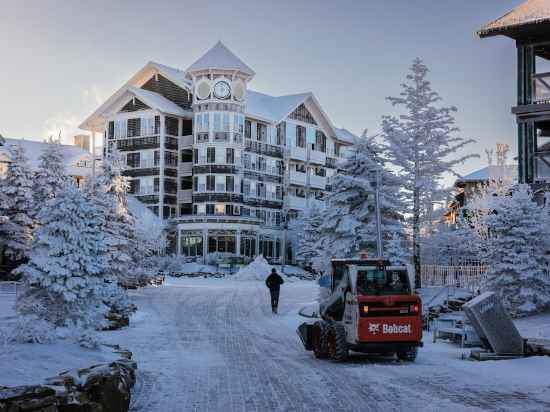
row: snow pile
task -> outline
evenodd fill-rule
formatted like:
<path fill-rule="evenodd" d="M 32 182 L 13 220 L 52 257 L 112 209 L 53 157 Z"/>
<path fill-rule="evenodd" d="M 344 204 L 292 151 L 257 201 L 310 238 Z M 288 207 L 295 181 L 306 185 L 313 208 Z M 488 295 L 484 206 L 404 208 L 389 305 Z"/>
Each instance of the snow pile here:
<path fill-rule="evenodd" d="M 262 255 L 258 255 L 253 262 L 248 265 L 241 268 L 231 279 L 242 281 L 265 281 L 271 272 L 272 268 L 273 268 Z"/>
<path fill-rule="evenodd" d="M 185 275 L 196 274 L 216 274 L 219 272 L 215 266 L 211 265 L 202 264 L 194 262 L 184 263 L 186 264 L 181 265 L 180 273 Z"/>

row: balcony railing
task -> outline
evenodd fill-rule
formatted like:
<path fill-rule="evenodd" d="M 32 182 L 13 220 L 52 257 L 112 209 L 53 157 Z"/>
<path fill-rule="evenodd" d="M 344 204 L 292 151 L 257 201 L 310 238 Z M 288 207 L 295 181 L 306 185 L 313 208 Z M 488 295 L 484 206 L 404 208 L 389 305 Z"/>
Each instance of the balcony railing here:
<path fill-rule="evenodd" d="M 309 185 L 312 187 L 321 189 L 325 189 L 326 187 L 326 177 L 314 175 L 310 175 L 309 178 Z"/>
<path fill-rule="evenodd" d="M 550 72 L 548 73 L 541 73 L 533 75 L 533 103 L 538 104 L 550 103 Z"/>
<path fill-rule="evenodd" d="M 180 139 L 180 145 L 182 148 L 185 147 L 192 146 L 193 144 L 193 135 L 188 135 L 186 136 L 181 136 Z"/>
<path fill-rule="evenodd" d="M 290 171 L 289 178 L 290 183 L 293 184 L 301 185 L 305 186 L 307 181 L 307 177 L 306 173 L 303 173 L 294 171 Z"/>
<path fill-rule="evenodd" d="M 137 163 L 129 164 L 127 165 L 127 169 L 152 168 L 159 167 L 159 163 L 158 161 L 156 162 L 152 159 L 142 159 Z"/>
<path fill-rule="evenodd" d="M 260 154 L 264 154 L 269 156 L 278 157 L 283 157 L 283 149 L 280 147 L 268 144 L 261 142 L 252 141 L 247 139 L 246 142 L 246 149 L 253 152 Z"/>
<path fill-rule="evenodd" d="M 314 163 L 324 165 L 326 160 L 326 153 L 314 150 L 309 151 L 309 159 L 311 163 Z"/>
<path fill-rule="evenodd" d="M 295 147 L 291 147 L 290 150 L 290 158 L 292 159 L 306 161 L 307 159 L 307 151 L 305 148 Z"/>
<path fill-rule="evenodd" d="M 191 203 L 192 201 L 192 190 L 179 190 L 177 196 L 178 202 L 183 203 Z"/>
<path fill-rule="evenodd" d="M 138 191 L 134 192 L 133 194 L 136 196 L 146 196 L 155 195 L 159 194 L 158 188 L 156 191 L 155 188 L 152 186 L 141 186 Z"/>
<path fill-rule="evenodd" d="M 179 173 L 181 174 L 188 175 L 192 173 L 193 164 L 190 162 L 183 162 L 179 164 Z"/>
<path fill-rule="evenodd" d="M 288 195 L 285 199 L 285 206 L 287 209 L 291 209 L 302 210 L 306 208 L 306 198 L 304 198 L 292 195 Z"/>

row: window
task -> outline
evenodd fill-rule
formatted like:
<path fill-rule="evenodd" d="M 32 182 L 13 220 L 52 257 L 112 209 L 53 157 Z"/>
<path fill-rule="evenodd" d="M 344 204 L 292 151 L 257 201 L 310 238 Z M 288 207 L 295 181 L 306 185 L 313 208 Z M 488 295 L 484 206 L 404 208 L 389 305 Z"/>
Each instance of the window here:
<path fill-rule="evenodd" d="M 225 192 L 225 180 L 223 176 L 217 176 L 216 179 L 216 191 L 219 192 Z"/>
<path fill-rule="evenodd" d="M 227 148 L 226 151 L 226 163 L 229 164 L 234 164 L 234 161 L 235 153 L 233 148 Z"/>
<path fill-rule="evenodd" d="M 176 136 L 180 135 L 179 134 L 179 123 L 177 118 L 170 117 L 166 117 L 165 120 L 165 131 L 167 135 Z"/>
<path fill-rule="evenodd" d="M 256 242 L 255 238 L 251 237 L 241 237 L 240 246 L 240 251 L 242 256 L 253 257 L 255 256 Z"/>
<path fill-rule="evenodd" d="M 246 180 L 244 180 L 243 183 L 243 193 L 245 196 L 249 196 L 250 194 L 250 181 Z"/>
<path fill-rule="evenodd" d="M 206 204 L 206 214 L 209 215 L 213 215 L 214 213 L 214 206 L 216 205 L 212 204 Z"/>
<path fill-rule="evenodd" d="M 160 187 L 159 183 L 160 179 L 158 178 L 154 178 L 154 182 L 153 187 L 154 193 L 158 193 L 159 191 L 159 185 Z"/>
<path fill-rule="evenodd" d="M 177 194 L 177 181 L 174 179 L 167 179 L 167 177 L 164 181 L 164 190 L 166 194 Z"/>
<path fill-rule="evenodd" d="M 326 152 L 326 138 L 325 134 L 321 131 L 320 130 L 316 130 L 316 140 L 314 150 L 322 152 Z"/>
<path fill-rule="evenodd" d="M 230 131 L 230 114 L 228 113 L 223 113 L 223 131 L 228 132 Z"/>
<path fill-rule="evenodd" d="M 154 166 L 157 167 L 160 165 L 160 151 L 156 150 L 154 153 Z"/>
<path fill-rule="evenodd" d="M 219 131 L 224 131 L 222 130 L 221 119 L 221 113 L 219 112 L 214 112 L 213 117 L 214 117 L 213 120 L 214 132 Z"/>
<path fill-rule="evenodd" d="M 170 167 L 177 167 L 178 163 L 178 158 L 177 153 L 166 151 L 165 152 L 165 166 Z"/>
<path fill-rule="evenodd" d="M 285 134 L 286 128 L 286 123 L 284 122 L 282 122 L 277 125 L 277 144 L 279 145 L 283 145 L 286 140 Z"/>
<path fill-rule="evenodd" d="M 139 152 L 137 153 L 128 153 L 127 156 L 127 166 L 134 168 L 136 168 L 140 166 L 140 154 Z"/>
<path fill-rule="evenodd" d="M 257 140 L 262 142 L 266 142 L 267 140 L 267 130 L 266 125 L 259 123 L 257 123 Z"/>
<path fill-rule="evenodd" d="M 198 190 L 198 177 L 196 176 L 194 177 L 193 178 L 193 191 L 197 192 Z"/>
<path fill-rule="evenodd" d="M 181 162 L 184 163 L 193 162 L 193 153 L 191 150 L 187 149 L 181 151 Z"/>
<path fill-rule="evenodd" d="M 192 176 L 185 176 L 180 178 L 180 189 L 183 190 L 189 190 L 193 189 L 193 179 L 190 177 Z"/>
<path fill-rule="evenodd" d="M 208 252 L 211 253 L 219 252 L 226 253 L 235 253 L 235 236 L 213 235 L 209 235 L 208 240 Z"/>
<path fill-rule="evenodd" d="M 208 147 L 207 150 L 207 162 L 210 163 L 214 163 L 216 162 L 215 155 L 215 147 Z"/>
<path fill-rule="evenodd" d="M 198 149 L 193 149 L 193 162 L 194 164 L 198 164 L 199 156 Z"/>
<path fill-rule="evenodd" d="M 206 190 L 209 191 L 215 191 L 215 176 L 213 175 L 207 175 L 206 178 Z"/>
<path fill-rule="evenodd" d="M 357 291 L 362 295 L 403 295 L 410 294 L 410 286 L 406 271 L 400 270 L 387 270 L 371 269 L 373 270 L 359 271 L 357 274 Z"/>
<path fill-rule="evenodd" d="M 217 215 L 221 215 L 225 214 L 225 205 L 223 204 L 215 204 L 215 214 Z"/>
<path fill-rule="evenodd" d="M 127 124 L 127 137 L 133 137 L 140 136 L 141 126 L 141 120 L 140 118 L 136 118 L 134 119 L 128 119 Z"/>
<path fill-rule="evenodd" d="M 134 179 L 129 181 L 129 193 L 134 194 L 139 194 L 140 192 L 140 180 L 138 179 Z"/>
<path fill-rule="evenodd" d="M 185 256 L 191 256 L 189 257 L 198 256 L 203 256 L 203 241 L 202 236 L 186 236 L 181 239 L 181 254 Z"/>
<path fill-rule="evenodd" d="M 250 154 L 246 153 L 244 153 L 243 156 L 243 160 L 244 166 L 245 168 L 250 169 L 251 167 L 251 158 Z"/>
<path fill-rule="evenodd" d="M 296 127 L 296 147 L 305 148 L 306 146 L 306 128 L 302 126 L 298 125 Z"/>
<path fill-rule="evenodd" d="M 225 185 L 227 193 L 228 192 L 234 192 L 234 177 L 232 176 L 226 176 L 226 180 Z"/>
<path fill-rule="evenodd" d="M 309 111 L 307 109 L 303 103 L 295 109 L 289 116 L 289 118 L 316 125 L 316 123 L 313 117 Z"/>
<path fill-rule="evenodd" d="M 191 215 L 192 213 L 192 204 L 190 203 L 185 203 L 180 205 L 180 216 Z"/>
<path fill-rule="evenodd" d="M 110 121 L 108 127 L 108 137 L 109 139 L 113 139 L 115 136 L 115 126 L 114 121 Z"/>
<path fill-rule="evenodd" d="M 245 138 L 250 139 L 251 139 L 252 129 L 252 125 L 250 120 L 246 120 L 245 123 Z"/>

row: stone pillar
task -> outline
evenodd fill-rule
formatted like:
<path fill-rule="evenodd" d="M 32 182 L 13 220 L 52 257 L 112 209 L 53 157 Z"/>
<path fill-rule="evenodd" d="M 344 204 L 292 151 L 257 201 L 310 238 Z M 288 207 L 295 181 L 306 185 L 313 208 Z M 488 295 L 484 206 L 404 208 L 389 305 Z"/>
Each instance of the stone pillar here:
<path fill-rule="evenodd" d="M 176 225 L 177 247 L 176 255 L 179 256 L 181 255 L 181 232 L 180 230 Z"/>
<path fill-rule="evenodd" d="M 241 235 L 241 231 L 238 229 L 236 232 L 236 246 L 235 251 L 236 249 L 236 255 L 239 256 L 241 255 L 240 245 Z"/>

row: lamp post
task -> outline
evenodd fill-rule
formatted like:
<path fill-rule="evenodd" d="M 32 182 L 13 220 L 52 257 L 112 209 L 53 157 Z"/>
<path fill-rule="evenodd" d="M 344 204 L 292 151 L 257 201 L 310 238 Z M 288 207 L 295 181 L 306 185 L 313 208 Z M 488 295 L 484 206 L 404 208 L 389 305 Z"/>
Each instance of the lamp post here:
<path fill-rule="evenodd" d="M 379 190 L 381 182 L 381 171 L 380 167 L 370 171 L 369 174 L 369 182 L 375 190 L 375 217 L 376 221 L 377 243 L 377 255 L 380 260 L 383 256 L 383 252 L 381 226 L 380 198 Z"/>

